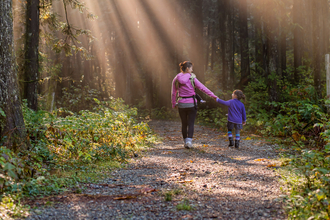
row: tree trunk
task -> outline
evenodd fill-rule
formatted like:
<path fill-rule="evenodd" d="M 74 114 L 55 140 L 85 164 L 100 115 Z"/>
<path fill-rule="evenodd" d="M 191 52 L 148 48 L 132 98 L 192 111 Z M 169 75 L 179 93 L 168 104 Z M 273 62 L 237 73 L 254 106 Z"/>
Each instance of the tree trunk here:
<path fill-rule="evenodd" d="M 267 56 L 266 60 L 267 60 L 266 72 L 268 80 L 268 84 L 270 101 L 278 101 L 278 93 L 277 82 L 279 66 L 278 47 L 278 43 L 276 39 L 278 38 L 278 24 L 276 19 L 275 10 L 275 4 L 273 0 L 267 0 L 266 3 L 266 10 L 268 13 L 268 15 L 266 19 L 265 31 L 267 40 L 266 49 Z"/>
<path fill-rule="evenodd" d="M 303 19 L 304 17 L 303 28 L 304 32 L 303 33 L 304 37 L 303 52 L 304 58 L 308 60 L 312 60 L 313 58 L 313 24 L 312 19 L 313 15 L 312 8 L 314 4 L 317 1 L 311 0 L 303 0 L 303 9 L 302 14 L 304 14 Z M 306 65 L 305 63 L 302 65 Z"/>
<path fill-rule="evenodd" d="M 195 6 L 193 9 L 192 16 L 191 38 L 191 45 L 190 43 L 191 51 L 191 60 L 194 64 L 194 72 L 199 80 L 203 83 L 204 83 L 205 79 L 204 78 L 204 53 L 203 32 L 203 14 L 202 9 L 203 1 L 201 0 L 191 0 L 191 4 Z"/>
<path fill-rule="evenodd" d="M 321 46 L 323 42 L 321 42 L 321 33 L 322 33 L 320 25 L 322 24 L 322 16 L 320 16 L 320 12 L 322 9 L 320 8 L 321 4 L 321 1 L 315 1 L 312 5 L 312 10 L 313 16 L 312 20 L 313 24 L 313 60 L 314 80 L 314 85 L 319 99 L 320 98 L 322 97 L 321 72 L 321 66 L 322 60 L 321 53 L 322 55 L 321 49 L 322 51 Z"/>
<path fill-rule="evenodd" d="M 293 3 L 293 16 L 294 28 L 293 32 L 294 36 L 293 46 L 294 50 L 294 80 L 295 84 L 299 84 L 300 79 L 299 66 L 302 66 L 302 59 L 304 43 L 304 35 L 302 27 L 303 18 L 301 17 L 303 16 L 302 9 L 303 5 L 301 1 L 302 0 L 294 0 Z"/>
<path fill-rule="evenodd" d="M 218 0 L 219 11 L 220 15 L 219 18 L 220 38 L 220 48 L 222 68 L 222 87 L 224 91 L 227 90 L 228 67 L 228 64 L 226 60 L 226 52 L 227 26 L 226 27 L 227 18 L 226 13 L 227 15 L 227 1 L 225 0 Z"/>
<path fill-rule="evenodd" d="M 212 33 L 211 40 L 212 38 L 211 43 L 211 56 L 210 60 L 211 64 L 211 70 L 215 69 L 214 68 L 214 65 L 216 53 L 216 47 L 217 49 L 216 40 L 216 28 L 214 23 L 213 21 L 212 30 L 213 30 Z"/>
<path fill-rule="evenodd" d="M 208 53 L 210 53 L 211 39 L 210 29 L 211 24 L 209 21 L 207 28 L 206 45 L 205 61 L 204 67 L 205 65 L 204 72 L 207 71 L 208 67 L 210 54 Z"/>
<path fill-rule="evenodd" d="M 259 7 L 255 6 L 254 10 L 254 14 L 255 34 L 255 58 L 256 66 L 255 70 L 258 76 L 263 74 L 265 69 L 264 60 L 264 55 L 263 57 L 264 51 L 263 41 L 262 16 L 262 6 Z M 257 4 L 256 1 L 255 4 Z"/>
<path fill-rule="evenodd" d="M 240 39 L 241 59 L 241 79 L 239 85 L 240 88 L 242 89 L 243 86 L 246 86 L 249 80 L 250 74 L 250 70 L 249 51 L 249 47 L 248 42 L 249 44 L 248 35 L 247 12 L 247 0 L 241 0 L 240 3 L 240 10 L 239 14 L 240 26 Z"/>
<path fill-rule="evenodd" d="M 324 39 L 323 48 L 324 50 L 322 54 L 328 54 L 329 52 L 329 5 L 328 0 L 322 0 L 322 5 L 323 23 L 323 27 L 322 27 L 324 34 L 323 32 Z"/>
<path fill-rule="evenodd" d="M 37 111 L 38 107 L 37 97 L 38 95 L 38 57 L 39 35 L 39 0 L 31 0 L 27 2 L 26 19 L 25 49 L 25 53 L 24 76 L 25 83 L 24 81 L 24 97 L 27 101 L 28 107 L 36 111 Z"/>
<path fill-rule="evenodd" d="M 286 11 L 286 2 L 285 0 L 283 1 L 284 7 L 280 12 L 281 16 L 280 21 L 280 32 L 279 45 L 280 69 L 280 73 L 283 79 L 287 74 L 286 73 L 286 40 L 287 26 Z"/>
<path fill-rule="evenodd" d="M 15 63 L 13 37 L 13 25 L 12 0 L 2 0 L 0 3 L 0 45 L 1 43 L 0 52 L 0 111 L 0 134 L 2 139 L 5 135 L 7 138 L 4 144 L 9 148 L 16 150 L 25 149 L 28 144 L 23 116 L 19 96 L 19 91 L 17 79 L 17 75 L 15 69 Z"/>
<path fill-rule="evenodd" d="M 234 5 L 234 0 L 230 0 L 227 2 L 226 25 L 226 30 L 227 40 L 225 45 L 226 57 L 228 72 L 226 82 L 231 86 L 235 85 L 234 81 L 236 77 L 235 78 L 234 65 L 234 29 L 235 21 L 234 10 L 233 3 Z"/>

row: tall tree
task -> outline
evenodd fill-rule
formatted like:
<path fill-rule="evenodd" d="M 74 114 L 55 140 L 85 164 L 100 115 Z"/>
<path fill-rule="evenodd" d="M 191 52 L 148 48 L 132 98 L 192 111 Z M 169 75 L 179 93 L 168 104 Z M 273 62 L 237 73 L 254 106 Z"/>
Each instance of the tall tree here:
<path fill-rule="evenodd" d="M 212 23 L 211 34 L 211 56 L 210 60 L 211 66 L 210 66 L 212 71 L 214 69 L 214 65 L 216 54 L 216 47 L 217 49 L 216 41 L 217 43 L 216 38 L 216 28 L 217 30 L 215 23 L 215 22 Z"/>
<path fill-rule="evenodd" d="M 228 73 L 227 77 L 228 83 L 231 86 L 235 85 L 234 84 L 234 80 L 236 79 L 236 74 L 234 70 L 234 52 L 237 47 L 235 47 L 236 41 L 237 36 L 236 35 L 237 31 L 235 30 L 236 20 L 236 10 L 235 5 L 237 4 L 236 0 L 231 0 L 227 1 L 227 15 L 226 13 L 227 19 L 226 26 L 227 34 L 226 32 L 227 37 L 227 41 L 225 46 L 226 48 L 226 56 L 228 68 Z"/>
<path fill-rule="evenodd" d="M 328 54 L 330 50 L 329 49 L 329 4 L 328 0 L 322 0 L 322 10 L 323 20 L 322 18 L 323 24 L 322 29 L 324 33 L 323 34 L 324 38 L 323 49 L 323 54 Z"/>
<path fill-rule="evenodd" d="M 301 0 L 294 0 L 293 3 L 293 18 L 294 28 L 293 32 L 294 38 L 293 42 L 294 58 L 294 82 L 298 84 L 300 79 L 299 69 L 299 66 L 302 66 L 302 60 L 304 48 L 304 33 L 302 28 L 303 16 L 304 16 L 302 12 L 303 6 Z"/>
<path fill-rule="evenodd" d="M 314 81 L 314 86 L 316 90 L 318 96 L 320 99 L 322 95 L 321 74 L 322 52 L 322 50 L 321 46 L 323 42 L 321 41 L 322 29 L 321 31 L 322 17 L 320 11 L 322 11 L 321 4 L 322 6 L 321 1 L 314 1 L 312 5 L 312 10 L 313 18 L 312 16 L 313 28 L 313 61 Z"/>
<path fill-rule="evenodd" d="M 241 60 L 241 78 L 239 87 L 241 88 L 246 85 L 247 85 L 249 79 L 250 73 L 249 49 L 248 29 L 247 16 L 247 0 L 241 0 L 239 4 L 239 18 L 240 36 L 240 40 Z"/>
<path fill-rule="evenodd" d="M 261 4 L 259 5 L 257 1 L 254 1 L 254 14 L 254 32 L 255 36 L 254 40 L 255 50 L 255 61 L 257 65 L 256 66 L 255 71 L 258 75 L 262 75 L 264 72 L 265 67 L 264 50 L 264 44 L 263 35 L 262 20 L 263 18 L 262 14 L 263 10 L 263 5 Z"/>
<path fill-rule="evenodd" d="M 303 6 L 301 14 L 304 14 L 303 19 L 303 30 L 304 42 L 302 46 L 303 46 L 303 58 L 307 60 L 308 60 L 312 61 L 313 57 L 313 24 L 312 19 L 313 15 L 313 11 L 311 10 L 315 1 L 311 0 L 302 0 L 302 6 Z M 307 62 L 309 63 L 303 63 L 303 65 L 310 64 L 309 61 Z"/>
<path fill-rule="evenodd" d="M 282 77 L 286 76 L 286 64 L 287 66 L 286 57 L 286 50 L 287 42 L 286 44 L 287 28 L 287 14 L 286 10 L 287 6 L 286 0 L 285 0 L 280 3 L 282 3 L 280 13 L 280 29 L 279 46 L 279 50 L 280 68 L 280 73 Z"/>
<path fill-rule="evenodd" d="M 0 135 L 2 139 L 5 135 L 9 138 L 6 142 L 7 146 L 16 150 L 26 147 L 26 133 L 25 128 L 19 95 L 17 76 L 15 69 L 15 63 L 13 37 L 13 27 L 12 0 L 2 0 L 0 3 L 0 45 L 1 43 L 0 52 L 0 116 Z"/>
<path fill-rule="evenodd" d="M 38 97 L 38 58 L 39 52 L 38 48 L 39 44 L 39 0 L 32 0 L 28 1 L 27 0 L 26 19 L 25 49 L 24 80 L 25 78 L 24 91 L 24 96 L 27 100 L 28 107 L 36 111 L 38 108 L 37 95 Z"/>
<path fill-rule="evenodd" d="M 204 71 L 206 71 L 208 67 L 209 60 L 210 54 L 211 36 L 210 31 L 211 26 L 211 22 L 208 22 L 207 29 L 206 44 L 205 60 L 204 69 L 205 67 Z"/>
<path fill-rule="evenodd" d="M 266 11 L 268 12 L 268 16 L 266 17 L 265 32 L 267 40 L 266 48 L 265 53 L 266 51 L 266 72 L 268 79 L 269 96 L 271 101 L 278 101 L 278 97 L 279 97 L 278 93 L 277 78 L 279 75 L 279 65 L 278 40 L 277 42 L 278 34 L 278 23 L 276 19 L 276 10 L 277 12 L 276 4 L 274 0 L 268 0 L 264 3 L 266 3 Z"/>
<path fill-rule="evenodd" d="M 191 45 L 190 43 L 191 51 L 191 60 L 194 64 L 194 72 L 198 78 L 203 84 L 205 80 L 204 77 L 204 66 L 205 62 L 204 59 L 203 26 L 203 10 L 202 12 L 203 5 L 203 1 L 201 0 L 191 0 L 191 5 L 193 5 L 194 6 L 192 10 L 191 18 L 192 20 L 191 33 Z"/>
<path fill-rule="evenodd" d="M 222 65 L 222 86 L 224 90 L 227 90 L 228 68 L 228 63 L 226 59 L 226 54 L 227 34 L 227 27 L 226 23 L 228 22 L 227 19 L 227 7 L 228 1 L 224 0 L 218 0 L 218 4 L 219 12 L 220 16 L 219 17 L 220 40 L 221 61 Z"/>

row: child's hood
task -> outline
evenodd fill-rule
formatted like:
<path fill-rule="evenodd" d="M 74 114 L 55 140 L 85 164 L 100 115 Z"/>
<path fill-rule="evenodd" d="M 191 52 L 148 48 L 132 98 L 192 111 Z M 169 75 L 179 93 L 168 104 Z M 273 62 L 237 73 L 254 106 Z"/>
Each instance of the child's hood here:
<path fill-rule="evenodd" d="M 180 73 L 179 73 L 177 77 L 177 81 L 181 84 L 185 84 L 190 80 L 191 74 L 189 73 L 184 73 L 186 74 Z"/>

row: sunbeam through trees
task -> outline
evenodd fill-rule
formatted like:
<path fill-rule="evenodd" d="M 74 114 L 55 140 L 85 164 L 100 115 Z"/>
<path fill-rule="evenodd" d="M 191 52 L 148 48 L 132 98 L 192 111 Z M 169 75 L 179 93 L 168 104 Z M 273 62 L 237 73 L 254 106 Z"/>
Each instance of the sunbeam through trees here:
<path fill-rule="evenodd" d="M 176 108 L 189 108 L 179 104 L 188 104 L 192 109 L 192 103 L 178 100 L 191 98 L 194 102 L 197 123 L 217 129 L 221 132 L 227 129 L 227 106 L 221 106 L 215 101 L 235 99 L 235 91 L 240 90 L 244 92 L 244 116 L 246 111 L 246 119 L 243 134 L 262 139 L 275 138 L 270 140 L 280 145 L 279 153 L 283 152 L 283 167 L 289 168 L 289 177 L 281 173 L 286 181 L 286 196 L 282 202 L 286 205 L 288 218 L 313 219 L 330 219 L 329 166 L 330 144 L 330 95 L 329 38 L 330 0 L 27 0 L 0 0 L 0 198 L 10 202 L 8 195 L 15 195 L 19 198 L 58 193 L 65 187 L 72 188 L 76 181 L 91 181 L 79 175 L 92 169 L 95 163 L 114 162 L 122 164 L 135 157 L 147 147 L 154 146 L 156 138 L 147 124 L 153 120 L 178 120 L 180 114 Z M 179 74 L 190 74 L 188 86 L 181 81 L 172 80 Z M 189 140 L 189 150 L 199 153 L 205 153 L 202 146 L 194 150 Z M 188 60 L 189 66 L 184 70 L 178 64 Z M 175 94 L 184 84 L 188 89 Z M 43 178 L 47 180 L 53 188 L 48 189 Z M 194 101 L 198 94 L 204 102 Z M 290 186 L 299 182 L 295 188 Z"/>

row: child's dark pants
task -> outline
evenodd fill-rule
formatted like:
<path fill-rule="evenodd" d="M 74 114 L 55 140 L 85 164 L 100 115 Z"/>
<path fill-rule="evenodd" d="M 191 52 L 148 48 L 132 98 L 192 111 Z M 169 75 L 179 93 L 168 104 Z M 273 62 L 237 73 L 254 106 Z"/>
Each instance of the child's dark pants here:
<path fill-rule="evenodd" d="M 194 106 L 190 108 L 179 108 L 179 114 L 181 119 L 182 125 L 182 134 L 184 139 L 188 137 L 189 138 L 193 138 L 194 128 L 194 122 L 196 117 L 197 111 Z"/>
<path fill-rule="evenodd" d="M 239 140 L 240 138 L 240 131 L 243 127 L 242 124 L 236 124 L 228 121 L 227 124 L 228 133 L 228 137 L 232 137 L 232 132 L 235 127 L 235 140 Z"/>

